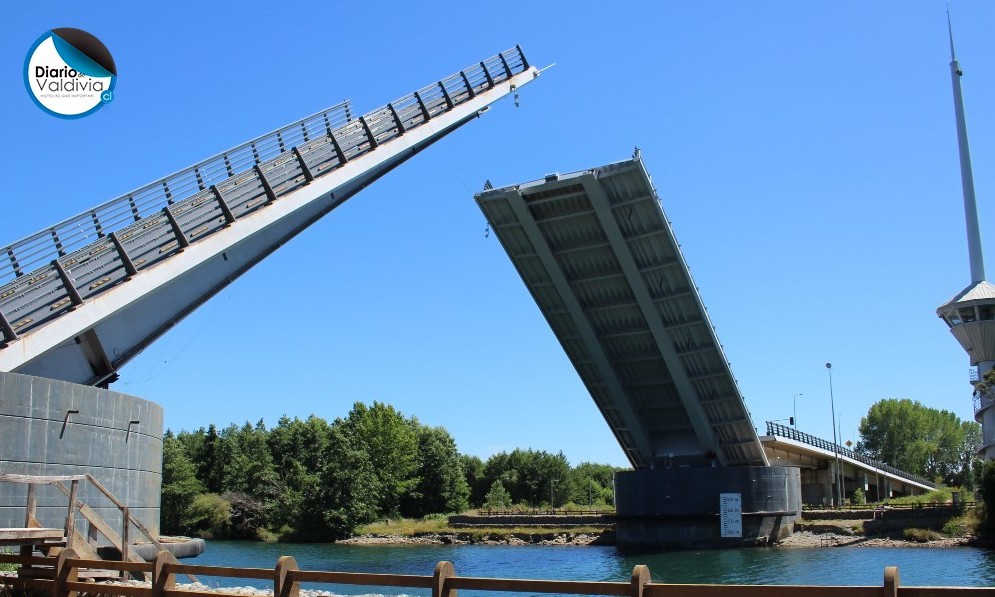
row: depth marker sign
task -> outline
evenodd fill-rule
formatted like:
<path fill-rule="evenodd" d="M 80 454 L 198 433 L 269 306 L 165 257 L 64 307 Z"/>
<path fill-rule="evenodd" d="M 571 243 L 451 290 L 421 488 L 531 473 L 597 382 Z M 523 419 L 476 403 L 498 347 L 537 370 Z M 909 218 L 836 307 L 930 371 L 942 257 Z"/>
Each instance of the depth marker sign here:
<path fill-rule="evenodd" d="M 737 538 L 742 537 L 742 518 L 741 493 L 721 493 L 720 498 L 721 533 L 722 538 L 729 537 Z"/>

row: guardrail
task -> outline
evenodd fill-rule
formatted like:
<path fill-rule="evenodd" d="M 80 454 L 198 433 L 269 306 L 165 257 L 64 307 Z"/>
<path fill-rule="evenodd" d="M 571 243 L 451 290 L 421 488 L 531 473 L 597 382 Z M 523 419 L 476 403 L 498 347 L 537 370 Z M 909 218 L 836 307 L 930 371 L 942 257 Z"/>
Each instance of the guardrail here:
<path fill-rule="evenodd" d="M 318 178 L 432 120 L 530 67 L 518 45 L 355 119 L 347 101 L 264 135 L 124 195 L 0 249 L 0 348 L 71 310 L 88 299 L 126 281 L 139 272 L 154 265 Z"/>
<path fill-rule="evenodd" d="M 72 550 L 65 550 L 56 558 L 29 558 L 0 555 L 0 563 L 52 567 L 52 579 L 0 577 L 0 586 L 6 584 L 16 589 L 35 589 L 45 591 L 54 597 L 75 597 L 77 592 L 128 597 L 217 597 L 218 591 L 177 590 L 175 575 L 180 574 L 263 580 L 273 582 L 274 597 L 298 597 L 301 583 L 309 583 L 430 589 L 432 597 L 455 597 L 459 589 L 539 594 L 601 595 L 624 597 L 793 597 L 801 594 L 817 597 L 962 597 L 995 596 L 995 587 L 923 587 L 901 586 L 898 567 L 885 567 L 882 585 L 871 586 L 749 585 L 693 584 L 668 584 L 652 582 L 649 568 L 644 565 L 635 565 L 629 582 L 545 580 L 471 577 L 457 576 L 453 565 L 446 561 L 437 562 L 432 576 L 311 571 L 300 570 L 295 559 L 290 556 L 280 557 L 274 569 L 198 566 L 170 563 L 163 556 L 148 564 L 80 560 Z M 152 579 L 149 586 L 98 585 L 78 580 L 80 571 L 91 568 L 108 569 L 150 574 Z"/>
<path fill-rule="evenodd" d="M 900 470 L 887 464 L 856 453 L 850 449 L 809 434 L 797 431 L 791 427 L 768 421 L 767 426 L 767 434 L 791 439 L 829 451 L 833 452 L 886 472 L 892 475 L 924 485 L 931 488 L 936 488 L 935 484 L 923 477 Z"/>

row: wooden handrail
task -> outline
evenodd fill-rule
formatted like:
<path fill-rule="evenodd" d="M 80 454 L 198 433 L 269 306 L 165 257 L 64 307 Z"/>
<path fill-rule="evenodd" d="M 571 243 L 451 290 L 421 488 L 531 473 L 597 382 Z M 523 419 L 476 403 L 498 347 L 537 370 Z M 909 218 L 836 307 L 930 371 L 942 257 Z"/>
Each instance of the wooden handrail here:
<path fill-rule="evenodd" d="M 810 597 L 995 597 L 995 587 L 902 587 L 897 567 L 886 567 L 882 584 L 874 586 L 754 585 L 668 584 L 650 582 L 649 568 L 642 565 L 635 566 L 630 582 L 615 582 L 458 577 L 450 562 L 438 562 L 433 575 L 373 574 L 298 570 L 294 557 L 282 556 L 274 569 L 203 566 L 189 566 L 169 562 L 167 553 L 160 553 L 154 563 L 143 565 L 79 559 L 72 549 L 66 549 L 57 557 L 31 559 L 55 567 L 54 579 L 0 578 L 0 586 L 31 587 L 51 592 L 52 597 L 75 597 L 78 591 L 128 597 L 216 597 L 217 593 L 210 591 L 187 591 L 175 589 L 175 574 L 189 571 L 211 576 L 273 580 L 275 597 L 297 597 L 301 582 L 418 588 L 432 588 L 432 597 L 455 597 L 458 589 L 514 592 L 589 595 L 610 595 L 620 597 L 796 597 L 801 594 Z M 140 569 L 151 573 L 151 586 L 101 585 L 98 592 L 93 584 L 78 581 L 80 571 L 87 569 Z M 0 553 L 0 563 L 21 563 L 25 558 Z"/>
<path fill-rule="evenodd" d="M 6 482 L 28 484 L 54 484 L 63 481 L 77 481 L 82 480 L 89 475 L 69 475 L 47 476 L 41 476 L 1 473 L 0 473 L 0 482 Z"/>
<path fill-rule="evenodd" d="M 88 472 L 85 476 L 90 483 L 104 495 L 122 511 L 122 513 L 126 513 L 127 506 L 119 500 Z M 165 548 L 140 521 L 128 515 L 128 520 L 160 551 Z"/>

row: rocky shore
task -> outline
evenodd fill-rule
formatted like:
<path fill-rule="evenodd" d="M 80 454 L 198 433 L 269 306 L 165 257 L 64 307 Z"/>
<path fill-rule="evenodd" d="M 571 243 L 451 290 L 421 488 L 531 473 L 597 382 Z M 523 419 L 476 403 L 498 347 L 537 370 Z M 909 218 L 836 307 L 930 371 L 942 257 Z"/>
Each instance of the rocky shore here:
<path fill-rule="evenodd" d="M 395 534 L 373 534 L 363 535 L 344 540 L 338 543 L 356 545 L 438 545 L 442 544 L 461 545 L 542 545 L 557 546 L 614 545 L 614 535 L 610 532 L 599 534 L 578 534 L 562 532 L 558 533 L 515 533 L 504 535 L 490 535 L 478 536 L 467 533 L 433 533 L 414 536 L 406 536 Z M 890 547 L 947 548 L 971 545 L 972 537 L 944 538 L 932 541 L 920 542 L 885 536 L 865 536 L 849 532 L 844 528 L 819 532 L 805 530 L 797 531 L 790 537 L 773 545 L 772 548 L 822 548 L 852 546 L 857 547 Z"/>
<path fill-rule="evenodd" d="M 820 548 L 849 546 L 854 547 L 891 547 L 920 548 L 945 548 L 965 546 L 970 545 L 971 539 L 967 537 L 945 538 L 933 541 L 919 542 L 886 537 L 870 537 L 861 535 L 837 533 L 833 532 L 819 533 L 808 531 L 795 532 L 791 537 L 775 544 L 772 548 Z"/>

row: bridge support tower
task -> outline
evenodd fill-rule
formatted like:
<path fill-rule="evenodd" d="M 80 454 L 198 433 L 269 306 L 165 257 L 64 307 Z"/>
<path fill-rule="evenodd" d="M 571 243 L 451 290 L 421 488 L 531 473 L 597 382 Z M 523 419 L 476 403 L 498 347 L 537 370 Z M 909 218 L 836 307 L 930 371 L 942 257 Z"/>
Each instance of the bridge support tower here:
<path fill-rule="evenodd" d="M 617 544 L 620 550 L 629 552 L 643 550 L 729 547 L 770 544 L 792 535 L 795 520 L 801 515 L 801 491 L 799 467 L 756 467 L 714 467 L 654 468 L 619 472 L 615 474 L 616 524 Z M 741 536 L 724 536 L 722 509 L 722 494 L 740 494 Z"/>

